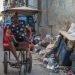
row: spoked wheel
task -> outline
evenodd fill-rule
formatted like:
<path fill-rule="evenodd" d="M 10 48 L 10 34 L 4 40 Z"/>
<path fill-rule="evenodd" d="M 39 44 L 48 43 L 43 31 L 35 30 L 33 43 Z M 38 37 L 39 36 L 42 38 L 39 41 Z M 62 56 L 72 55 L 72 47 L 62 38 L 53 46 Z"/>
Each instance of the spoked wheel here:
<path fill-rule="evenodd" d="M 26 75 L 26 66 L 24 65 L 22 65 L 20 69 L 20 74 L 18 75 Z"/>
<path fill-rule="evenodd" d="M 28 73 L 31 73 L 32 67 L 32 55 L 30 53 L 30 57 L 28 65 Z"/>
<path fill-rule="evenodd" d="M 4 73 L 7 74 L 8 68 L 8 61 L 7 52 L 4 52 Z"/>

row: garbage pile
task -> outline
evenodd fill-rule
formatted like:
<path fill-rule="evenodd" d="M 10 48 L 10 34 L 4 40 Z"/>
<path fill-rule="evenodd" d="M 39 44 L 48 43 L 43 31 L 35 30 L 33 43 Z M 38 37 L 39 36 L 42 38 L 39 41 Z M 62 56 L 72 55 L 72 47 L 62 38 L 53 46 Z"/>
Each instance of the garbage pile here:
<path fill-rule="evenodd" d="M 35 37 L 34 42 L 37 41 L 35 44 L 35 52 L 39 54 L 40 58 L 39 58 L 41 62 L 42 60 L 43 66 L 44 64 L 46 68 L 53 71 L 54 72 L 59 72 L 60 70 L 64 70 L 62 71 L 67 72 L 68 75 L 75 75 L 75 50 L 74 53 L 72 49 L 74 48 L 70 48 L 69 49 L 68 44 L 67 45 L 65 40 L 60 34 L 55 37 L 55 41 L 53 38 L 54 37 L 51 37 L 48 33 L 44 38 L 44 40 L 43 38 L 42 40 L 40 36 Z M 67 32 L 71 34 L 73 36 L 75 36 L 75 24 L 73 23 L 72 22 L 71 26 Z"/>
<path fill-rule="evenodd" d="M 53 41 L 53 38 L 49 35 L 47 34 L 44 39 L 40 40 L 39 41 L 39 42 L 35 44 L 35 49 L 36 53 L 38 53 L 40 57 L 40 59 L 44 65 L 46 65 L 47 70 L 48 69 L 55 70 L 56 71 L 59 67 L 59 66 L 55 58 L 55 56 L 53 50 L 54 46 L 55 46 L 59 36 L 57 37 L 56 38 L 55 44 L 54 42 L 53 45 L 51 41 Z M 39 36 L 39 38 L 40 38 L 40 37 Z"/>

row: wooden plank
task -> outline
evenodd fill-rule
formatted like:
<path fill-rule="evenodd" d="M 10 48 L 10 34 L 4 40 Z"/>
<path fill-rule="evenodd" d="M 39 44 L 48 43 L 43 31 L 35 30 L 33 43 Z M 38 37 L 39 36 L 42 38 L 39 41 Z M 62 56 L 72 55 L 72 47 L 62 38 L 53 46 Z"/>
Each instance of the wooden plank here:
<path fill-rule="evenodd" d="M 71 36 L 68 32 L 64 31 L 59 31 L 59 33 L 69 40 L 71 41 L 75 41 L 75 37 Z"/>

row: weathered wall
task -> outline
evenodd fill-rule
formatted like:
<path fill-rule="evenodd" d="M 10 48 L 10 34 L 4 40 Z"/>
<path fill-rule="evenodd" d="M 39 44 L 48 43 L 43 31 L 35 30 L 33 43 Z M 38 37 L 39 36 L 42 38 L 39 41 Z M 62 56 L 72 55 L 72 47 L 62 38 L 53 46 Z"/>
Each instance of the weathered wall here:
<path fill-rule="evenodd" d="M 37 0 L 29 0 L 29 6 L 32 7 L 37 8 Z"/>
<path fill-rule="evenodd" d="M 54 36 L 57 32 L 58 34 L 59 29 L 61 29 L 62 28 L 65 21 L 75 21 L 75 0 L 48 0 L 48 3 L 47 0 L 42 0 L 42 18 L 41 25 L 44 26 L 53 25 L 53 30 L 52 28 Z M 49 29 L 50 29 L 50 27 L 46 27 L 48 28 L 47 30 L 43 27 L 47 32 L 48 33 L 50 33 Z M 47 5 L 48 5 L 48 6 L 47 7 Z M 48 9 L 47 10 L 47 8 L 48 8 Z M 47 15 L 47 13 L 48 13 L 48 14 Z"/>
<path fill-rule="evenodd" d="M 37 8 L 38 10 L 38 0 L 29 0 L 29 5 L 27 5 L 33 8 Z M 37 34 L 38 32 L 38 23 L 35 23 L 35 28 Z M 37 15 L 35 15 L 35 19 L 37 22 Z"/>

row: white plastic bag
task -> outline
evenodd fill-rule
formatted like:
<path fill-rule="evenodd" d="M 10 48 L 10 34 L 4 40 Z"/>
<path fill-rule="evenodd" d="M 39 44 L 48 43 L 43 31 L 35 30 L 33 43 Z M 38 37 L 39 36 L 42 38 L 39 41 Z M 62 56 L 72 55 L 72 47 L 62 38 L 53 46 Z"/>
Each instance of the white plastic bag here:
<path fill-rule="evenodd" d="M 68 31 L 69 34 L 70 32 L 70 34 L 75 32 L 75 23 L 72 23 Z"/>

